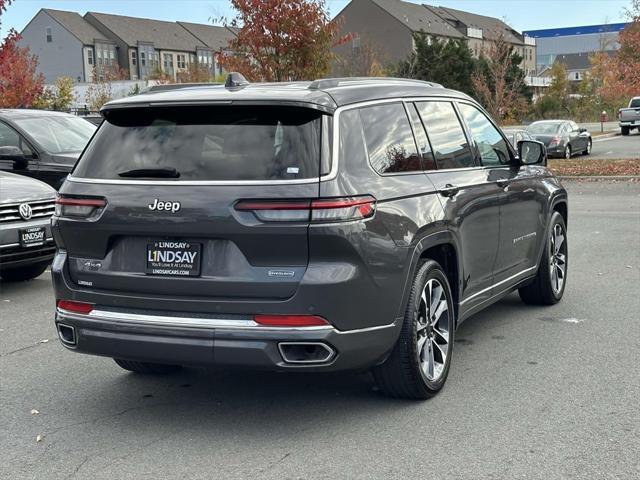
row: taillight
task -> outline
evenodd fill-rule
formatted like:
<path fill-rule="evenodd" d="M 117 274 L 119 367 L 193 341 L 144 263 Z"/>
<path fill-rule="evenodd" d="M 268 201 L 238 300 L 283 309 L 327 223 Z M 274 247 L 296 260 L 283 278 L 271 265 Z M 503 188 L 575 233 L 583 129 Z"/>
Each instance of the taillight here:
<path fill-rule="evenodd" d="M 89 314 L 93 309 L 93 305 L 88 303 L 66 300 L 57 300 L 57 308 L 71 312 L 75 313 L 84 314 Z"/>
<path fill-rule="evenodd" d="M 311 315 L 254 315 L 254 321 L 260 325 L 266 326 L 289 327 L 301 327 L 324 326 L 330 325 L 323 317 Z"/>
<path fill-rule="evenodd" d="M 552 138 L 549 145 L 552 146 L 558 144 L 560 141 L 560 136 L 557 135 L 553 137 Z"/>
<path fill-rule="evenodd" d="M 374 197 L 368 195 L 359 197 L 334 198 L 311 200 L 275 200 L 255 201 L 251 200 L 241 201 L 234 206 L 237 211 L 250 211 L 260 220 L 265 222 L 282 221 L 309 221 L 318 223 L 357 220 L 369 218 L 374 215 L 376 207 L 376 201 Z"/>
<path fill-rule="evenodd" d="M 97 213 L 106 206 L 106 200 L 99 198 L 82 198 L 58 196 L 55 202 L 55 215 L 61 217 L 88 218 Z"/>

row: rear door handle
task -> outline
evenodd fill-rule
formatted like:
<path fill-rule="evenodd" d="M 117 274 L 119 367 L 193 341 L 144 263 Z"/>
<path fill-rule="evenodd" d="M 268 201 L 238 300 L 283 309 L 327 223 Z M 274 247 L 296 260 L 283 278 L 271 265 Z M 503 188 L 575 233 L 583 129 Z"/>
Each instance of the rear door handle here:
<path fill-rule="evenodd" d="M 456 195 L 460 190 L 460 188 L 451 184 L 446 184 L 445 187 L 440 189 L 439 192 L 442 196 L 447 197 L 452 197 Z"/>

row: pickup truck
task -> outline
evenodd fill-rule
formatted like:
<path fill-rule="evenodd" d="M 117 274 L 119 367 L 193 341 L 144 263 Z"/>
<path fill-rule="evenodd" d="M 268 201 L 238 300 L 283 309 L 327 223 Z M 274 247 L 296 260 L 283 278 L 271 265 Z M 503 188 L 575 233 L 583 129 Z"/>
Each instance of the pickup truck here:
<path fill-rule="evenodd" d="M 619 123 L 622 135 L 629 135 L 630 131 L 636 128 L 640 131 L 640 95 L 631 99 L 627 108 L 620 109 L 618 113 Z"/>

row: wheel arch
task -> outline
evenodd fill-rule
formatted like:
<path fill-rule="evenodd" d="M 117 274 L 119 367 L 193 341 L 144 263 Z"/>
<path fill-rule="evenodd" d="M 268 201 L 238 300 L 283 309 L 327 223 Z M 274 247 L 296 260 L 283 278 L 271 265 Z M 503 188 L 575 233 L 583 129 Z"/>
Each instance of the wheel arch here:
<path fill-rule="evenodd" d="M 457 327 L 458 321 L 460 283 L 462 277 L 461 268 L 462 263 L 459 254 L 459 249 L 454 235 L 448 230 L 444 230 L 432 233 L 424 237 L 415 245 L 407 275 L 403 292 L 403 296 L 398 316 L 404 316 L 404 312 L 413 280 L 419 267 L 425 259 L 430 259 L 438 262 L 443 269 L 450 285 L 455 311 L 455 322 Z"/>

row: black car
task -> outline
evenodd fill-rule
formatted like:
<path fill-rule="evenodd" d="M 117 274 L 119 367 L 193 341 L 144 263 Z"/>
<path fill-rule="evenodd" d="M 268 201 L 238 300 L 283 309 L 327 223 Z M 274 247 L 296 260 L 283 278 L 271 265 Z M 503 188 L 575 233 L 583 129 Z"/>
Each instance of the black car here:
<path fill-rule="evenodd" d="M 449 372 L 455 329 L 463 321 L 516 289 L 527 304 L 554 304 L 562 298 L 567 272 L 567 193 L 547 169 L 543 144 L 536 141 L 521 141 L 516 152 L 484 110 L 471 97 L 427 82 L 390 79 L 333 79 L 285 84 L 248 84 L 232 75 L 227 86 L 153 93 L 111 102 L 102 109 L 105 120 L 61 189 L 52 226 L 58 249 L 52 268 L 57 305 L 55 321 L 62 343 L 72 351 L 113 357 L 124 369 L 144 373 L 169 372 L 183 365 L 228 365 L 291 371 L 317 372 L 371 368 L 382 391 L 400 397 L 425 398 L 440 390 Z"/>
<path fill-rule="evenodd" d="M 65 113 L 41 110 L 0 109 L 0 170 L 8 171 L 38 179 L 58 189 L 75 164 L 80 154 L 95 131 L 96 126 L 81 118 Z"/>
<path fill-rule="evenodd" d="M 37 277 L 44 272 L 54 255 L 55 247 L 51 232 L 50 223 L 54 210 L 55 190 L 42 182 L 22 176 L 0 171 L 0 278 L 9 281 L 22 281 Z"/>
<path fill-rule="evenodd" d="M 514 148 L 518 148 L 517 147 L 518 142 L 525 140 L 535 140 L 527 131 L 523 129 L 511 128 L 506 128 L 502 130 L 504 134 Z"/>
<path fill-rule="evenodd" d="M 575 122 L 563 120 L 545 120 L 535 122 L 529 125 L 526 130 L 531 136 L 540 141 L 546 146 L 548 155 L 569 159 L 576 154 L 590 155 L 592 148 L 592 138 L 587 129 L 579 127 Z"/>

